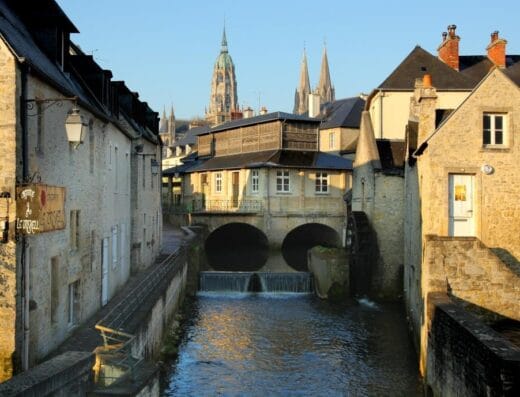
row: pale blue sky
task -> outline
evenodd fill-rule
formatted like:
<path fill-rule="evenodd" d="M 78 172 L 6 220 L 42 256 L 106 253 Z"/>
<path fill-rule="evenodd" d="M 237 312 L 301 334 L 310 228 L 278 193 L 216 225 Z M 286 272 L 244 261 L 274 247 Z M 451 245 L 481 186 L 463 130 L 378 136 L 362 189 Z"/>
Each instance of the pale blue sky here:
<path fill-rule="evenodd" d="M 520 55 L 519 1 L 460 0 L 449 2 L 438 0 L 422 1 L 351 1 L 345 0 L 309 1 L 267 0 L 256 2 L 233 0 L 212 1 L 140 0 L 57 0 L 81 33 L 72 37 L 86 53 L 92 54 L 101 66 L 113 71 L 115 80 L 123 80 L 157 111 L 173 104 L 177 119 L 201 116 L 208 105 L 213 64 L 219 52 L 223 24 L 225 19 L 229 51 L 236 66 L 239 105 L 258 108 L 259 101 L 271 111 L 292 111 L 304 44 L 307 48 L 311 86 L 317 85 L 324 40 L 326 40 L 331 75 L 338 99 L 369 92 L 380 83 L 417 44 L 435 55 L 443 31 L 452 23 L 457 25 L 457 32 L 461 37 L 460 54 L 484 54 L 492 31 L 499 30 L 501 36 L 508 40 L 507 53 Z"/>

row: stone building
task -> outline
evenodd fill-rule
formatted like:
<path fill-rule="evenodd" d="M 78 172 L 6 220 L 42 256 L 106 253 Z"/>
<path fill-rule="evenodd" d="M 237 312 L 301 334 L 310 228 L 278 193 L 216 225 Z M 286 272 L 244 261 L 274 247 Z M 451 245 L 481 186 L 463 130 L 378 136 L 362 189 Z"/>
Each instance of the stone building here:
<path fill-rule="evenodd" d="M 518 259 L 520 255 L 520 207 L 518 200 L 520 193 L 520 178 L 517 171 L 519 122 L 517 114 L 520 110 L 519 66 L 504 72 L 503 68 L 493 68 L 465 100 L 440 124 L 435 123 L 435 111 L 438 98 L 434 82 L 428 78 L 418 83 L 412 100 L 408 143 L 409 155 L 406 170 L 405 265 L 405 289 L 408 310 L 421 350 L 421 368 L 426 370 L 428 334 L 432 319 L 427 309 L 430 292 L 442 292 L 461 302 L 487 322 L 498 319 L 520 320 L 520 271 Z M 437 383 L 436 388 L 446 387 Z M 433 376 L 427 376 L 433 382 Z"/>
<path fill-rule="evenodd" d="M 182 177 L 182 201 L 193 223 L 207 225 L 211 233 L 208 240 L 229 228 L 236 228 L 241 236 L 250 235 L 254 244 L 262 242 L 273 248 L 282 248 L 296 238 L 305 245 L 341 245 L 344 238 L 346 209 L 343 196 L 350 185 L 351 160 L 319 151 L 318 133 L 319 119 L 278 112 L 229 122 L 212 128 L 197 136 L 198 158 L 194 162 L 164 171 L 165 176 L 179 173 Z M 304 247 L 295 257 L 288 255 L 285 262 L 299 270 L 306 270 L 306 251 Z M 249 263 L 241 263 L 243 271 Z M 251 243 L 244 240 L 244 247 Z"/>
<path fill-rule="evenodd" d="M 497 66 L 507 69 L 516 68 L 520 57 L 516 55 L 505 55 L 505 40 L 499 38 L 496 32 L 492 34 L 487 55 L 459 55 L 459 37 L 455 34 L 455 25 L 450 25 L 440 44 L 437 57 L 417 46 L 378 87 L 368 96 L 365 107 L 366 112 L 362 118 L 360 135 L 366 137 L 367 145 L 358 146 L 353 174 L 352 208 L 353 215 L 364 217 L 371 231 L 373 247 L 370 251 L 370 255 L 376 255 L 372 263 L 377 264 L 373 275 L 386 268 L 392 274 L 392 278 L 384 277 L 379 279 L 388 283 L 392 280 L 388 296 L 397 296 L 404 263 L 403 222 L 405 216 L 403 203 L 404 191 L 404 148 L 409 116 L 410 101 L 414 94 L 415 80 L 428 73 L 436 84 L 435 120 L 436 126 L 440 123 L 471 94 L 473 90 L 492 67 Z M 380 289 L 376 279 L 373 290 L 382 293 L 386 288 Z M 385 171 L 382 156 L 388 160 L 389 169 Z M 504 51 L 501 56 L 497 55 L 495 48 L 500 48 Z M 457 64 L 452 62 L 455 58 L 459 60 Z M 356 221 L 352 219 L 350 224 L 355 225 Z"/>
<path fill-rule="evenodd" d="M 215 62 L 211 84 L 211 90 L 209 108 L 206 114 L 206 121 L 211 125 L 217 125 L 230 120 L 234 118 L 232 114 L 239 111 L 238 105 L 237 86 L 234 64 L 228 51 L 228 47 L 225 28 L 224 28 L 222 37 L 221 50 Z"/>
<path fill-rule="evenodd" d="M 23 1 L 0 1 L 0 132 L 3 150 L 0 169 L 0 214 L 3 232 L 0 247 L 0 321 L 2 332 L 0 339 L 0 379 L 4 380 L 40 362 L 73 332 L 75 328 L 108 302 L 127 280 L 132 270 L 150 264 L 159 252 L 161 233 L 160 183 L 157 164 L 161 154 L 158 136 L 158 115 L 122 82 L 112 81 L 112 72 L 103 69 L 70 40 L 70 34 L 79 32 L 54 0 L 35 2 Z"/>

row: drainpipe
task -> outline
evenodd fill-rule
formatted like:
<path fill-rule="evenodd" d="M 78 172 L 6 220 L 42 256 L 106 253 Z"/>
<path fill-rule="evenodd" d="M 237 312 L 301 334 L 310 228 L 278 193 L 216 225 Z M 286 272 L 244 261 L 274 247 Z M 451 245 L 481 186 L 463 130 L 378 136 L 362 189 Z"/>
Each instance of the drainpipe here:
<path fill-rule="evenodd" d="M 22 339 L 21 356 L 21 369 L 24 371 L 29 369 L 29 344 L 30 330 L 29 307 L 29 273 L 30 269 L 27 265 L 26 255 L 28 250 L 27 237 L 21 236 L 21 253 L 20 258 L 21 276 L 20 280 L 21 302 Z M 21 82 L 21 92 L 19 105 L 20 111 L 21 142 L 22 150 L 22 184 L 26 181 L 29 175 L 27 114 L 26 102 L 27 96 L 27 78 L 30 68 L 25 62 L 25 58 L 20 60 Z"/>
<path fill-rule="evenodd" d="M 380 104 L 379 115 L 379 133 L 381 140 L 383 137 L 383 124 L 382 126 L 383 120 L 383 93 L 380 89 L 379 94 L 380 94 L 379 99 Z"/>

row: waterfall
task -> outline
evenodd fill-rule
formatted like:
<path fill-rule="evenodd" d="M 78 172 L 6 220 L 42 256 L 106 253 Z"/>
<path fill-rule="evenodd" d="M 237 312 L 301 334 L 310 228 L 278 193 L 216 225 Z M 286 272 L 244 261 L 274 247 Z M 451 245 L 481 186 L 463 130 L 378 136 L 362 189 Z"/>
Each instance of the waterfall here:
<path fill-rule="evenodd" d="M 257 274 L 260 278 L 262 286 L 262 290 L 266 292 L 282 292 L 305 293 L 309 293 L 313 292 L 312 274 L 309 272 L 273 273 L 263 272 Z"/>
<path fill-rule="evenodd" d="M 199 290 L 202 291 L 229 292 L 248 292 L 249 282 L 253 273 L 249 272 L 231 272 L 209 271 L 200 272 L 200 279 Z"/>
<path fill-rule="evenodd" d="M 308 272 L 277 273 L 275 272 L 232 272 L 206 271 L 200 273 L 200 277 L 199 290 L 207 292 L 249 292 L 256 293 L 260 292 L 275 293 L 282 293 L 286 292 L 295 293 L 309 293 L 313 292 L 312 274 Z"/>

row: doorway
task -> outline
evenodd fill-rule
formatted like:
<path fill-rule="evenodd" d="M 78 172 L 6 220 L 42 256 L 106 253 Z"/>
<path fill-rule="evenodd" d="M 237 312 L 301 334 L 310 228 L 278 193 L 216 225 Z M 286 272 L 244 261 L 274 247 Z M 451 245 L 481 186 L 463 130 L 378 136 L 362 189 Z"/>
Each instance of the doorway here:
<path fill-rule="evenodd" d="M 474 175 L 466 174 L 449 174 L 449 236 L 475 236 L 474 208 Z"/>

